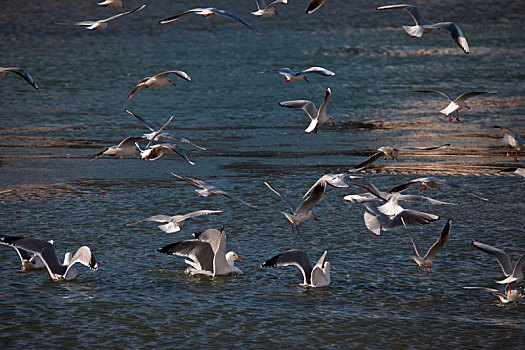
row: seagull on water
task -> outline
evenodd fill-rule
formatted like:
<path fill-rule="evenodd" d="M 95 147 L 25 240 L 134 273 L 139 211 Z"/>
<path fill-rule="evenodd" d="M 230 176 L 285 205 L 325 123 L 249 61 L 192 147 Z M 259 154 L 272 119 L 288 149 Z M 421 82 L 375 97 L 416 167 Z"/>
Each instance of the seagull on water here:
<path fill-rule="evenodd" d="M 397 147 L 387 146 L 379 147 L 373 155 L 363 162 L 355 166 L 348 171 L 353 172 L 361 170 L 367 167 L 374 162 L 384 156 L 385 161 L 389 156 L 393 160 L 397 160 L 400 152 L 420 151 L 424 151 L 437 150 L 446 148 L 450 146 L 450 144 L 446 144 L 442 146 L 418 147 Z"/>
<path fill-rule="evenodd" d="M 207 18 L 212 18 L 217 15 L 224 16 L 240 23 L 244 25 L 256 33 L 256 34 L 261 35 L 259 32 L 243 20 L 237 16 L 227 11 L 214 8 L 195 8 L 165 19 L 159 21 L 160 24 L 164 24 L 172 22 L 177 20 L 187 15 L 194 13 L 194 14 L 203 16 Z"/>
<path fill-rule="evenodd" d="M 199 216 L 213 214 L 218 213 L 222 213 L 222 210 L 200 210 L 181 215 L 170 216 L 164 215 L 156 215 L 143 219 L 125 224 L 127 226 L 146 221 L 160 222 L 166 223 L 157 227 L 167 233 L 171 233 L 178 232 L 184 224 L 187 219 L 191 219 Z"/>
<path fill-rule="evenodd" d="M 309 126 L 305 130 L 304 132 L 316 134 L 318 129 L 318 125 L 323 124 L 330 121 L 333 127 L 335 124 L 334 119 L 326 114 L 326 107 L 330 100 L 331 94 L 330 88 L 327 88 L 324 100 L 318 111 L 315 106 L 311 101 L 305 100 L 296 100 L 280 102 L 279 105 L 283 107 L 298 109 L 301 109 L 305 111 L 311 119 Z"/>
<path fill-rule="evenodd" d="M 58 23 L 56 24 L 67 25 L 74 25 L 85 26 L 90 30 L 103 30 L 107 28 L 109 22 L 120 17 L 142 10 L 147 5 L 143 5 L 133 10 L 115 15 L 105 19 L 96 21 L 84 21 L 69 23 Z"/>
<path fill-rule="evenodd" d="M 425 93 L 438 94 L 443 96 L 447 98 L 450 102 L 448 106 L 439 112 L 449 116 L 449 122 L 452 122 L 452 117 L 451 115 L 455 110 L 456 114 L 456 121 L 460 121 L 459 115 L 459 111 L 464 108 L 470 109 L 470 107 L 466 104 L 466 100 L 470 98 L 478 95 L 490 93 L 494 93 L 495 92 L 480 91 L 476 91 L 468 92 L 461 94 L 458 98 L 454 99 L 449 95 L 444 92 L 431 90 L 417 90 L 413 92 L 421 93 Z"/>
<path fill-rule="evenodd" d="M 176 177 L 185 181 L 197 187 L 200 187 L 200 189 L 195 189 L 195 192 L 201 197 L 212 197 L 220 195 L 239 202 L 253 208 L 257 208 L 257 206 L 248 203 L 215 186 L 206 184 L 204 181 L 179 175 L 172 172 L 171 174 Z"/>
<path fill-rule="evenodd" d="M 251 15 L 252 14 L 259 17 L 270 17 L 274 15 L 278 15 L 277 10 L 276 12 L 275 6 L 278 4 L 287 4 L 287 0 L 279 0 L 273 1 L 270 5 L 266 6 L 265 0 L 255 0 L 256 3 L 258 8 L 258 11 L 251 12 Z"/>
<path fill-rule="evenodd" d="M 155 136 L 154 141 L 160 141 L 164 140 L 169 139 L 182 143 L 186 143 L 203 150 L 206 150 L 206 148 L 197 145 L 185 138 L 179 137 L 171 133 L 163 131 Z M 155 124 L 149 120 L 143 117 L 137 115 L 126 109 L 125 111 L 139 120 L 151 130 L 151 133 L 144 134 L 143 137 L 148 140 L 152 140 L 154 135 L 157 133 L 160 128 Z"/>
<path fill-rule="evenodd" d="M 507 144 L 509 148 L 506 155 L 508 158 L 509 156 L 510 147 L 516 149 L 516 152 L 514 160 L 518 163 L 518 152 L 522 149 L 520 148 L 525 148 L 525 142 L 516 131 L 512 130 L 512 129 L 496 125 L 495 128 L 500 128 L 504 130 L 503 142 Z"/>
<path fill-rule="evenodd" d="M 151 77 L 146 77 L 139 81 L 134 88 L 130 93 L 126 99 L 126 102 L 136 93 L 142 88 L 158 87 L 171 85 L 176 86 L 176 84 L 167 77 L 172 74 L 173 74 L 191 83 L 192 79 L 186 72 L 178 70 L 174 70 L 172 71 L 167 71 L 159 73 Z"/>
<path fill-rule="evenodd" d="M 509 290 L 504 292 L 506 293 L 503 293 L 496 289 L 481 287 L 463 287 L 464 289 L 475 290 L 473 289 L 480 290 L 481 290 L 492 293 L 494 296 L 498 297 L 501 302 L 505 304 L 519 301 L 523 299 L 523 296 L 516 290 Z"/>
<path fill-rule="evenodd" d="M 0 67 L 0 78 L 4 76 L 8 73 L 13 73 L 18 75 L 28 82 L 33 87 L 38 90 L 39 89 L 36 82 L 32 77 L 25 69 L 17 67 Z"/>
<path fill-rule="evenodd" d="M 442 29 L 448 31 L 453 39 L 461 48 L 466 54 L 469 54 L 469 47 L 465 37 L 459 26 L 452 22 L 440 22 L 438 23 L 432 22 L 424 18 L 420 9 L 415 6 L 404 4 L 399 4 L 397 5 L 391 5 L 379 7 L 376 10 L 400 9 L 404 9 L 409 12 L 416 23 L 416 26 L 402 26 L 406 33 L 413 37 L 419 37 L 436 29 Z"/>
<path fill-rule="evenodd" d="M 204 274 L 212 277 L 234 273 L 243 273 L 240 269 L 234 266 L 235 260 L 242 262 L 242 259 L 238 257 L 236 253 L 232 251 L 226 253 L 226 235 L 224 231 L 224 226 L 220 231 L 216 229 L 209 229 L 191 234 L 195 239 L 170 244 L 158 249 L 157 252 L 171 255 L 175 255 L 187 257 L 185 261 L 190 266 L 186 271 L 190 274 Z"/>
<path fill-rule="evenodd" d="M 423 272 L 421 268 L 422 266 L 425 270 L 427 275 L 431 272 L 431 269 L 433 265 L 433 258 L 439 251 L 443 249 L 447 242 L 449 238 L 451 231 L 451 220 L 449 219 L 446 224 L 440 236 L 436 242 L 430 247 L 424 256 L 421 255 L 420 250 L 417 245 L 412 235 L 405 224 L 405 228 L 407 233 L 412 243 L 416 256 L 410 256 L 418 265 L 420 271 Z M 403 221 L 405 220 L 401 219 Z"/>
<path fill-rule="evenodd" d="M 16 251 L 20 258 L 22 265 L 22 270 L 26 271 L 38 269 L 46 267 L 44 263 L 37 254 L 30 252 L 26 250 L 13 245 L 11 245 Z M 53 244 L 53 240 L 47 241 L 51 244 Z"/>
<path fill-rule="evenodd" d="M 105 1 L 98 3 L 97 4 L 97 5 L 105 7 L 109 7 L 118 9 L 123 8 L 123 5 L 122 0 L 105 0 Z"/>
<path fill-rule="evenodd" d="M 312 268 L 312 266 L 308 257 L 307 254 L 299 250 L 289 250 L 270 258 L 260 266 L 270 268 L 268 267 L 286 266 L 293 265 L 298 267 L 301 271 L 303 275 L 303 283 L 302 285 L 310 287 L 322 287 L 330 285 L 330 269 L 332 267 L 326 259 L 327 251 L 325 251 L 317 262 Z"/>
<path fill-rule="evenodd" d="M 98 269 L 98 265 L 89 247 L 85 246 L 80 247 L 73 256 L 69 252 L 65 254 L 63 265 L 60 263 L 56 254 L 53 243 L 46 241 L 30 237 L 4 236 L 0 238 L 0 243 L 14 247 L 35 254 L 45 265 L 52 279 L 57 280 L 64 279 L 69 280 L 75 278 L 78 274 L 73 264 L 80 263 L 88 267 L 94 271 Z"/>
<path fill-rule="evenodd" d="M 295 81 L 299 81 L 303 80 L 309 82 L 306 75 L 314 73 L 324 76 L 334 76 L 335 73 L 322 67 L 311 67 L 296 73 L 289 68 L 282 68 L 275 71 L 282 75 L 286 77 L 286 83 Z"/>
<path fill-rule="evenodd" d="M 472 241 L 472 245 L 477 248 L 491 255 L 496 259 L 502 270 L 504 274 L 507 278 L 496 282 L 500 284 L 507 284 L 509 291 L 511 290 L 511 283 L 516 283 L 521 294 L 525 294 L 522 290 L 518 283 L 522 281 L 524 277 L 523 270 L 523 264 L 525 261 L 525 253 L 523 253 L 516 263 L 513 269 L 510 258 L 505 252 L 499 249 L 489 245 L 476 241 Z"/>

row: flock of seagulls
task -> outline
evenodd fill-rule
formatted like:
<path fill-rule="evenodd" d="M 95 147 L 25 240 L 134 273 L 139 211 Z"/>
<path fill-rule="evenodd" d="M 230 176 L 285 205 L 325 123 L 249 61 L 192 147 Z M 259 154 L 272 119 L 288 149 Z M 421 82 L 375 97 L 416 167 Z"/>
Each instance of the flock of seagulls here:
<path fill-rule="evenodd" d="M 422 272 L 430 273 L 435 257 L 445 246 L 451 234 L 452 219 L 448 220 L 437 241 L 423 254 L 408 227 L 429 224 L 439 219 L 438 215 L 404 208 L 398 203 L 415 201 L 435 205 L 456 205 L 420 195 L 411 195 L 402 193 L 416 185 L 421 184 L 420 191 L 430 188 L 440 188 L 445 185 L 464 192 L 482 201 L 490 200 L 454 182 L 434 177 L 417 178 L 395 187 L 388 192 L 381 191 L 374 184 L 360 176 L 349 175 L 355 172 L 364 170 L 382 157 L 397 160 L 400 152 L 427 151 L 438 151 L 451 145 L 447 144 L 441 146 L 421 147 L 401 147 L 387 146 L 379 147 L 373 155 L 344 174 L 324 174 L 304 194 L 297 206 L 268 183 L 264 182 L 268 189 L 280 198 L 288 206 L 289 212 L 281 212 L 291 224 L 292 234 L 299 233 L 299 226 L 310 219 L 319 220 L 312 210 L 321 200 L 329 187 L 340 188 L 356 187 L 368 191 L 364 193 L 345 195 L 343 201 L 364 205 L 363 220 L 367 230 L 373 232 L 373 237 L 398 227 L 404 227 L 416 255 L 412 257 Z M 225 228 L 207 229 L 192 234 L 193 238 L 170 244 L 158 249 L 159 253 L 185 257 L 189 274 L 216 276 L 242 272 L 234 263 L 243 260 L 234 252 L 226 252 L 226 237 Z M 29 237 L 1 236 L 0 243 L 14 248 L 18 253 L 24 270 L 46 268 L 52 279 L 73 279 L 78 274 L 73 265 L 79 263 L 97 271 L 98 265 L 89 247 L 83 246 L 73 255 L 66 253 L 63 263 L 59 262 L 53 241 L 47 241 Z M 177 144 L 184 143 L 204 151 L 207 149 L 163 129 L 172 121 L 173 115 L 160 127 L 149 120 L 126 109 L 125 111 L 146 126 L 151 131 L 140 136 L 126 136 L 118 145 L 110 146 L 90 157 L 90 161 L 105 155 L 123 158 L 139 153 L 142 159 L 151 161 L 159 159 L 166 153 L 175 153 L 192 165 L 194 164 Z M 299 268 L 303 276 L 303 285 L 310 287 L 324 287 L 330 285 L 330 271 L 332 267 L 326 259 L 326 250 L 313 267 L 305 252 L 293 249 L 274 256 L 261 264 L 262 268 L 293 265 Z M 523 281 L 524 252 L 513 267 L 508 255 L 501 250 L 474 240 L 472 245 L 496 258 L 506 277 L 496 283 L 507 285 L 504 292 L 486 287 L 464 287 L 468 289 L 479 289 L 491 292 L 504 303 L 522 300 L 524 292 L 518 284 Z M 467 55 L 470 51 L 467 41 L 459 26 L 452 22 L 432 22 L 424 18 L 419 8 L 411 5 L 402 4 L 378 7 L 376 10 L 403 9 L 409 12 L 417 25 L 402 27 L 411 37 L 419 37 L 436 29 L 446 30 Z M 335 126 L 334 119 L 325 112 L 332 93 L 327 87 L 323 103 L 318 110 L 313 102 L 306 100 L 291 100 L 278 103 L 282 107 L 305 110 L 311 121 L 304 132 L 316 134 L 319 126 L 328 122 Z M 206 215 L 222 213 L 224 210 L 198 210 L 182 215 L 172 215 L 156 214 L 125 225 L 132 225 L 143 222 L 158 222 L 161 230 L 167 233 L 180 232 L 186 220 Z M 180 70 L 168 70 L 140 80 L 126 98 L 125 104 L 142 88 L 176 85 L 169 77 L 174 76 L 192 82 L 189 74 Z M 260 208 L 201 180 L 172 173 L 174 177 L 196 187 L 195 192 L 201 197 L 223 196 L 254 209 Z M 228 11 L 211 8 L 194 8 L 161 20 L 160 24 L 171 23 L 191 14 L 201 15 L 207 18 L 222 16 L 238 22 L 260 35 L 261 33 L 238 16 Z M 446 97 L 450 103 L 440 111 L 452 120 L 452 114 L 456 111 L 456 120 L 460 122 L 459 111 L 464 108 L 470 109 L 465 100 L 472 97 L 493 92 L 473 91 L 465 93 L 454 99 L 444 92 L 431 90 L 415 90 L 416 93 L 438 94 Z M 308 82 L 308 76 L 316 75 L 330 77 L 336 73 L 322 67 L 314 66 L 298 72 L 285 67 L 275 71 L 286 77 L 286 83 L 303 81 Z M 143 5 L 133 10 L 120 13 L 102 20 L 65 23 L 56 23 L 83 26 L 91 30 L 104 30 L 112 20 L 141 11 L 147 5 Z M 288 4 L 288 0 L 277 0 L 267 5 L 264 0 L 256 0 L 257 11 L 251 12 L 254 16 L 265 18 L 277 15 L 276 6 Z M 525 143 L 514 130 L 500 126 L 494 126 L 504 131 L 503 142 L 516 150 L 515 158 L 518 162 L 518 153 Z M 25 69 L 16 67 L 0 68 L 0 78 L 9 73 L 13 73 L 21 77 L 37 90 L 37 83 Z M 305 13 L 312 14 L 324 4 L 326 0 L 311 0 Z M 96 5 L 120 9 L 124 7 L 121 0 L 106 0 Z M 509 168 L 503 172 L 525 177 L 525 170 L 521 168 Z M 148 144 L 143 148 L 139 143 L 145 140 Z M 511 284 L 516 284 L 516 289 L 512 290 Z"/>

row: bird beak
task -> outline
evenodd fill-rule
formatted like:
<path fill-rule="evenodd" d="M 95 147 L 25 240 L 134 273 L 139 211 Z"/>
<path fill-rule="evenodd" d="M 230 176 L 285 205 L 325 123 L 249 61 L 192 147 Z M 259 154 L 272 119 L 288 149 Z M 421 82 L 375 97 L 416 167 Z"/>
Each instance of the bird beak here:
<path fill-rule="evenodd" d="M 319 222 L 318 218 L 316 218 L 316 217 L 312 212 L 312 216 L 314 219 L 315 220 Z"/>
<path fill-rule="evenodd" d="M 308 83 L 309 83 L 308 78 L 307 80 L 306 75 L 304 80 Z"/>
<path fill-rule="evenodd" d="M 241 258 L 237 257 L 235 257 L 235 261 L 236 260 L 240 262 L 244 262 L 243 261 Z"/>

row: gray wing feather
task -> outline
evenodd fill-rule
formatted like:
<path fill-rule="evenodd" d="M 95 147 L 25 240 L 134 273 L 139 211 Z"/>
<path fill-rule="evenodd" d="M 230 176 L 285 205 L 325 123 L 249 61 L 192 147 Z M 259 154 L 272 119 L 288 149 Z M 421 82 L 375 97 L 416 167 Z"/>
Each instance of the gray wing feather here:
<path fill-rule="evenodd" d="M 446 224 L 440 236 L 437 241 L 433 244 L 427 252 L 424 258 L 432 259 L 439 251 L 443 249 L 449 238 L 451 231 L 451 220 L 449 219 Z"/>
<path fill-rule="evenodd" d="M 25 80 L 36 89 L 38 90 L 39 89 L 37 85 L 35 80 L 33 78 L 25 69 L 16 67 L 8 67 L 6 68 L 2 68 L 1 67 L 0 72 L 11 72 L 16 74 L 23 78 Z"/>
<path fill-rule="evenodd" d="M 188 257 L 192 259 L 200 265 L 201 270 L 213 272 L 213 264 L 214 254 L 211 246 L 209 243 L 200 241 L 196 239 L 170 244 L 158 249 L 157 252 L 173 255 Z"/>
<path fill-rule="evenodd" d="M 256 34 L 261 35 L 261 33 L 259 32 L 243 20 L 239 17 L 227 11 L 222 10 L 214 8 L 212 8 L 211 11 L 216 14 L 228 17 L 234 20 L 239 22 L 247 27 L 256 33 Z"/>
<path fill-rule="evenodd" d="M 312 189 L 308 197 L 303 201 L 301 203 L 297 209 L 294 213 L 302 212 L 306 213 L 310 211 L 322 198 L 325 192 L 327 183 L 325 181 L 321 181 Z"/>
<path fill-rule="evenodd" d="M 268 267 L 287 266 L 292 265 L 296 266 L 300 269 L 307 284 L 311 283 L 312 266 L 307 255 L 303 251 L 297 250 L 289 250 L 289 251 L 279 254 L 271 258 L 265 262 L 260 266 L 264 267 Z"/>
<path fill-rule="evenodd" d="M 432 90 L 416 90 L 413 92 L 420 93 L 428 93 L 437 94 L 441 95 L 445 97 L 450 101 L 454 101 L 454 100 L 451 96 L 444 92 Z"/>
<path fill-rule="evenodd" d="M 315 106 L 311 101 L 305 100 L 290 100 L 292 101 L 288 101 L 280 102 L 279 105 L 283 107 L 298 109 L 301 109 L 305 111 L 311 119 L 316 119 L 318 116 L 318 112 Z"/>
<path fill-rule="evenodd" d="M 142 10 L 147 5 L 143 5 L 133 10 L 127 12 L 121 13 L 118 14 L 111 17 L 107 18 L 103 20 L 100 21 L 103 22 L 108 22 L 117 18 Z"/>
<path fill-rule="evenodd" d="M 513 273 L 513 269 L 510 258 L 505 252 L 499 249 L 483 243 L 475 241 L 472 241 L 472 245 L 477 248 L 491 255 L 496 259 L 502 270 L 505 276 L 509 276 Z"/>
<path fill-rule="evenodd" d="M 266 182 L 264 182 L 265 185 L 282 199 L 287 205 L 291 211 L 292 213 L 296 212 L 297 208 L 294 204 L 290 202 L 287 198 L 282 195 Z"/>

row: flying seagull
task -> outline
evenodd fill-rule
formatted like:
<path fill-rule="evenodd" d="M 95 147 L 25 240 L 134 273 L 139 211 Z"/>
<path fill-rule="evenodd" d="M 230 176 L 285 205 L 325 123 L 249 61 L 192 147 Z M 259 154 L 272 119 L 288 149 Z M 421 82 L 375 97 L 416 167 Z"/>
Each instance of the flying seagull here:
<path fill-rule="evenodd" d="M 215 277 L 215 276 L 224 275 L 232 273 L 243 273 L 240 269 L 234 266 L 234 260 L 242 261 L 235 252 L 230 252 L 226 253 L 226 236 L 223 226 L 220 231 L 216 229 L 208 229 L 201 232 L 191 234 L 195 239 L 170 244 L 158 249 L 157 252 L 171 255 L 175 255 L 187 257 L 185 261 L 190 267 L 186 270 L 190 274 L 202 274 Z"/>
<path fill-rule="evenodd" d="M 123 140 L 117 145 L 107 147 L 107 148 L 91 157 L 90 156 L 90 161 L 91 161 L 105 154 L 113 157 L 117 156 L 121 158 L 129 156 L 136 154 L 138 150 L 136 146 L 138 142 L 142 140 L 142 137 L 128 137 Z"/>
<path fill-rule="evenodd" d="M 460 121 L 459 115 L 459 111 L 464 108 L 470 109 L 470 107 L 466 104 L 466 100 L 472 97 L 483 94 L 492 93 L 494 92 L 480 91 L 476 91 L 468 92 L 461 94 L 458 98 L 454 99 L 449 95 L 444 92 L 431 90 L 417 90 L 413 92 L 421 93 L 425 93 L 438 94 L 443 96 L 447 98 L 450 102 L 448 106 L 439 112 L 449 116 L 449 122 L 452 122 L 452 117 L 451 115 L 455 110 L 456 114 L 456 121 Z"/>
<path fill-rule="evenodd" d="M 199 189 L 195 189 L 195 192 L 201 197 L 212 197 L 220 195 L 239 202 L 253 208 L 257 208 L 257 206 L 248 203 L 215 186 L 206 184 L 204 181 L 179 175 L 172 172 L 171 174 L 176 177 L 185 181 L 197 187 L 201 187 Z"/>
<path fill-rule="evenodd" d="M 56 24 L 67 25 L 74 25 L 85 26 L 90 30 L 103 30 L 107 28 L 108 24 L 110 21 L 129 14 L 142 10 L 147 5 L 143 5 L 131 11 L 120 13 L 118 14 L 102 20 L 94 21 L 84 21 L 69 23 L 58 23 Z"/>
<path fill-rule="evenodd" d="M 280 102 L 279 105 L 283 107 L 298 109 L 301 109 L 305 111 L 311 119 L 309 126 L 305 130 L 304 132 L 316 134 L 318 129 L 318 125 L 323 124 L 330 121 L 333 127 L 335 124 L 334 119 L 326 114 L 326 107 L 330 100 L 331 94 L 330 88 L 327 88 L 324 100 L 318 111 L 312 102 L 307 100 L 296 100 Z"/>
<path fill-rule="evenodd" d="M 298 267 L 301 271 L 303 275 L 303 283 L 302 285 L 310 287 L 322 287 L 330 285 L 330 268 L 332 267 L 326 259 L 327 251 L 325 251 L 314 266 L 312 266 L 307 255 L 303 251 L 297 250 L 288 250 L 269 259 L 260 266 L 265 267 L 272 267 L 293 265 Z"/>
<path fill-rule="evenodd" d="M 199 216 L 212 214 L 217 213 L 222 213 L 222 210 L 200 210 L 181 215 L 170 216 L 164 215 L 156 215 L 143 219 L 125 224 L 127 226 L 146 221 L 160 222 L 165 224 L 157 226 L 162 230 L 167 233 L 171 233 L 178 232 L 184 224 L 187 219 L 191 219 Z"/>
<path fill-rule="evenodd" d="M 32 77 L 25 69 L 17 67 L 0 67 L 0 78 L 6 75 L 10 72 L 18 75 L 28 82 L 33 87 L 38 90 L 39 89 L 36 82 Z"/>
<path fill-rule="evenodd" d="M 203 16 L 207 18 L 212 18 L 217 15 L 224 16 L 240 23 L 244 25 L 255 32 L 256 34 L 261 35 L 259 32 L 243 20 L 237 16 L 227 11 L 214 8 L 195 8 L 184 12 L 168 18 L 159 21 L 160 24 L 164 24 L 172 22 L 177 20 L 187 15 L 194 13 L 194 14 Z"/>
<path fill-rule="evenodd" d="M 309 82 L 306 75 L 314 73 L 324 76 L 334 76 L 335 73 L 322 67 L 310 67 L 310 68 L 297 72 L 292 71 L 290 68 L 282 68 L 275 71 L 282 75 L 286 77 L 286 83 L 295 81 L 299 81 L 303 80 Z"/>
<path fill-rule="evenodd" d="M 442 29 L 448 31 L 453 39 L 461 48 L 466 54 L 469 54 L 469 47 L 465 37 L 459 26 L 452 22 L 444 22 L 434 23 L 424 18 L 419 8 L 415 6 L 404 4 L 397 5 L 391 5 L 379 7 L 376 10 L 399 9 L 404 9 L 408 11 L 416 23 L 416 26 L 402 26 L 406 33 L 413 37 L 419 37 L 436 29 Z"/>
<path fill-rule="evenodd" d="M 5 236 L 0 238 L 0 243 L 14 247 L 35 254 L 45 265 L 52 279 L 56 280 L 63 279 L 69 280 L 75 278 L 77 273 L 73 265 L 77 263 L 81 263 L 94 271 L 98 269 L 98 265 L 89 247 L 85 246 L 80 247 L 72 257 L 70 252 L 65 254 L 63 265 L 60 263 L 56 254 L 53 243 L 46 241 L 30 237 Z"/>
<path fill-rule="evenodd" d="M 278 15 L 277 10 L 276 12 L 275 6 L 278 4 L 287 4 L 287 0 L 279 0 L 273 1 L 270 5 L 266 6 L 265 0 L 255 0 L 256 3 L 258 8 L 258 11 L 251 12 L 251 15 L 252 14 L 259 17 L 270 17 L 274 15 Z"/>
<path fill-rule="evenodd" d="M 187 73 L 183 71 L 177 70 L 167 71 L 159 73 L 151 77 L 146 77 L 139 81 L 134 88 L 130 93 L 126 99 L 126 102 L 136 93 L 142 88 L 158 87 L 171 85 L 176 86 L 176 84 L 167 77 L 172 74 L 177 76 L 190 82 L 192 81 L 191 77 Z"/>

